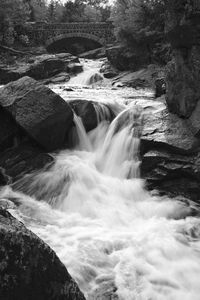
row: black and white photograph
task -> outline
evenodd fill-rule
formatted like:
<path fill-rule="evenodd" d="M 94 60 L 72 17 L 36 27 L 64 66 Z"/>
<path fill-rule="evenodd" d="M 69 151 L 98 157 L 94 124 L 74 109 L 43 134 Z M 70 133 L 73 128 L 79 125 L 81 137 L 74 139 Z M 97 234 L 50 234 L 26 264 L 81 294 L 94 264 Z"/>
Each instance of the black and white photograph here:
<path fill-rule="evenodd" d="M 200 300 L 200 0 L 0 0 L 0 300 Z"/>

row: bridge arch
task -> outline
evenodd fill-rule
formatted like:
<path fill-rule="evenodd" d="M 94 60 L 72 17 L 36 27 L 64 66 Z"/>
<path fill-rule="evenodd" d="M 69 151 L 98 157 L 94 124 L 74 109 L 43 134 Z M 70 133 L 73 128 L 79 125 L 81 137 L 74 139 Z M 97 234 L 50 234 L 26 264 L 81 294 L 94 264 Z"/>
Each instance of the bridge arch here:
<path fill-rule="evenodd" d="M 73 38 L 83 38 L 94 41 L 95 42 L 101 45 L 101 46 L 105 46 L 106 44 L 106 40 L 95 35 L 90 33 L 77 32 L 74 32 L 70 33 L 66 33 L 57 35 L 53 37 L 48 38 L 46 41 L 45 46 L 48 47 L 54 43 L 60 41 L 58 40 L 63 40 Z"/>

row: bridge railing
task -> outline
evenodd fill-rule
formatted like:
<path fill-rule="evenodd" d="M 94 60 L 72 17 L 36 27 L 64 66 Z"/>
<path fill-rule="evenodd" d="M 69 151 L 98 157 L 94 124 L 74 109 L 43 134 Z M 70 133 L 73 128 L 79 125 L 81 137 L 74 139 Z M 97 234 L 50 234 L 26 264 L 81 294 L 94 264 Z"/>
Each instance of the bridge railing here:
<path fill-rule="evenodd" d="M 79 29 L 77 28 L 84 29 L 91 29 L 91 27 L 94 29 L 100 29 L 107 30 L 112 28 L 113 26 L 111 22 L 87 22 L 61 23 L 56 23 L 36 22 L 34 23 L 29 23 L 29 28 L 30 26 L 32 30 L 55 30 L 74 29 Z"/>

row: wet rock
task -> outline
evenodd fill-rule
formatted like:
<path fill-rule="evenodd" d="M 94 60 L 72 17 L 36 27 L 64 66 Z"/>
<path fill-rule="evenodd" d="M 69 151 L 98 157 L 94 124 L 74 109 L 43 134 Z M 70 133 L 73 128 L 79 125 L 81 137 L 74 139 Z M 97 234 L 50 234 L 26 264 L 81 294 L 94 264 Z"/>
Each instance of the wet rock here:
<path fill-rule="evenodd" d="M 135 49 L 136 50 L 130 49 L 121 45 L 115 45 L 117 46 L 113 46 L 106 49 L 106 55 L 111 64 L 116 68 L 121 71 L 129 70 L 133 70 L 135 71 L 146 66 L 149 62 L 149 55 L 145 48 Z"/>
<path fill-rule="evenodd" d="M 166 100 L 170 111 L 177 114 L 182 117 L 189 118 L 195 110 L 197 104 L 200 99 L 200 90 L 199 85 L 200 77 L 199 73 L 200 65 L 200 47 L 194 47 L 190 50 L 186 49 L 177 49 L 173 51 L 173 60 L 168 64 L 167 71 L 167 78 L 166 76 L 167 84 L 167 91 Z"/>
<path fill-rule="evenodd" d="M 139 103 L 144 108 L 143 124 L 141 134 L 141 152 L 142 156 L 141 161 L 141 175 L 146 181 L 147 186 L 150 190 L 157 189 L 162 194 L 166 194 L 169 196 L 182 196 L 195 201 L 200 201 L 200 165 L 199 148 L 200 144 L 198 139 L 194 137 L 190 127 L 186 121 L 171 113 L 166 108 L 165 103 L 157 101 L 144 100 Z"/>
<path fill-rule="evenodd" d="M 58 54 L 46 54 L 34 57 L 33 58 L 30 63 L 25 62 L 21 62 L 21 63 L 15 66 L 10 66 L 0 65 L 0 84 L 5 84 L 11 81 L 15 81 L 22 77 L 27 76 L 31 77 L 37 80 L 47 79 L 53 76 L 62 72 L 69 72 L 73 73 L 73 72 L 77 73 L 82 71 L 78 58 L 71 55 L 67 53 L 62 53 Z"/>
<path fill-rule="evenodd" d="M 93 104 L 92 101 L 82 100 L 72 100 L 74 101 L 70 101 L 69 104 L 71 107 L 79 117 L 81 117 L 83 124 L 87 132 L 97 127 L 97 117 L 95 109 Z"/>
<path fill-rule="evenodd" d="M 83 300 L 85 299 L 74 280 L 72 279 L 67 270 L 53 251 L 41 240 L 21 223 L 9 214 L 6 210 L 0 209 L 0 272 L 0 298 L 6 300 L 12 300 L 26 299 L 33 300 L 43 300 L 47 299 L 52 300 L 68 300 Z"/>
<path fill-rule="evenodd" d="M 166 82 L 164 77 L 160 78 L 157 78 L 155 81 L 155 96 L 156 98 L 161 96 L 165 94 L 166 92 Z"/>
<path fill-rule="evenodd" d="M 3 186 L 9 184 L 11 181 L 10 177 L 6 175 L 5 169 L 4 169 L 0 167 L 0 186 Z"/>
<path fill-rule="evenodd" d="M 118 75 L 119 74 L 119 70 L 118 72 L 107 60 L 102 66 L 100 70 L 100 73 L 102 73 L 104 77 L 110 79 L 108 78 L 112 78 Z"/>
<path fill-rule="evenodd" d="M 2 151 L 7 148 L 10 147 L 11 147 L 15 144 L 15 140 L 20 134 L 20 129 L 9 114 L 10 113 L 6 112 L 0 105 L 0 151 Z"/>
<path fill-rule="evenodd" d="M 194 201 L 200 201 L 200 160 L 199 155 L 187 155 L 187 156 L 168 151 L 162 150 L 150 150 L 143 156 L 142 160 L 141 169 L 141 173 L 142 177 L 146 180 L 147 187 L 150 189 L 157 189 L 162 194 L 166 194 L 173 197 L 178 196 L 183 196 Z"/>
<path fill-rule="evenodd" d="M 172 60 L 168 63 L 167 70 L 167 75 L 166 79 L 167 83 L 167 89 L 166 100 L 170 111 L 182 117 L 191 119 L 191 126 L 193 126 L 194 132 L 198 136 L 200 132 L 199 115 L 200 88 L 199 84 L 200 80 L 200 54 L 199 37 L 200 23 L 198 1 L 184 1 L 178 0 L 176 1 L 170 1 L 166 7 L 166 19 L 165 30 L 172 49 Z"/>
<path fill-rule="evenodd" d="M 144 108 L 145 112 L 143 121 L 142 142 L 142 147 L 147 148 L 145 149 L 151 148 L 152 145 L 166 149 L 171 149 L 179 153 L 190 153 L 194 151 L 198 151 L 199 147 L 199 142 L 197 138 L 195 138 L 191 130 L 186 121 L 171 113 L 167 109 L 164 103 L 151 101 L 143 101 L 145 107 Z"/>
<path fill-rule="evenodd" d="M 51 84 L 49 83 L 55 84 L 59 83 L 68 82 L 70 80 L 70 76 L 69 74 L 65 72 L 62 72 L 58 74 L 53 77 L 50 78 L 41 82 L 44 84 Z"/>
<path fill-rule="evenodd" d="M 111 280 L 107 282 L 100 283 L 99 287 L 92 293 L 91 298 L 91 299 L 100 300 L 119 300 L 119 298 L 117 294 L 117 289 L 114 283 Z"/>
<path fill-rule="evenodd" d="M 5 210 L 11 209 L 15 209 L 17 208 L 15 204 L 11 201 L 7 199 L 1 199 L 0 197 L 0 210 L 3 209 L 7 209 Z"/>
<path fill-rule="evenodd" d="M 29 77 L 25 77 L 11 83 L 0 89 L 0 106 L 10 114 L 19 127 L 23 129 L 26 134 L 36 141 L 41 146 L 48 151 L 62 148 L 64 146 L 68 132 L 73 122 L 73 114 L 69 106 L 62 98 L 40 83 Z"/>
<path fill-rule="evenodd" d="M 105 120 L 112 121 L 114 117 L 114 115 L 110 109 L 107 105 L 92 101 L 84 100 L 75 100 L 68 102 L 71 107 L 79 117 L 81 117 L 84 126 L 87 132 L 97 127 L 99 121 Z"/>
<path fill-rule="evenodd" d="M 147 67 L 135 72 L 129 72 L 131 71 L 125 72 L 123 73 L 113 79 L 112 84 L 118 87 L 120 83 L 123 86 L 131 87 L 136 89 L 139 88 L 150 88 L 154 89 L 155 87 L 155 82 L 158 78 L 165 77 L 165 69 L 162 67 L 155 65 L 152 64 Z"/>
<path fill-rule="evenodd" d="M 86 83 L 88 85 L 90 85 L 103 81 L 103 77 L 100 73 L 96 73 L 94 74 L 90 77 Z"/>
<path fill-rule="evenodd" d="M 31 145 L 28 141 L 16 147 L 11 148 L 1 153 L 0 160 L 0 166 L 2 175 L 4 179 L 3 185 L 9 183 L 14 182 L 25 175 L 41 169 L 53 162 L 53 157 L 48 154 L 44 152 L 38 147 L 35 145 Z"/>
<path fill-rule="evenodd" d="M 70 87 L 67 87 L 63 89 L 63 91 L 72 92 L 76 91 L 74 89 Z"/>
<path fill-rule="evenodd" d="M 76 62 L 68 64 L 67 68 L 67 72 L 69 72 L 71 74 L 77 74 L 83 71 L 83 66 L 79 63 L 74 63 Z"/>

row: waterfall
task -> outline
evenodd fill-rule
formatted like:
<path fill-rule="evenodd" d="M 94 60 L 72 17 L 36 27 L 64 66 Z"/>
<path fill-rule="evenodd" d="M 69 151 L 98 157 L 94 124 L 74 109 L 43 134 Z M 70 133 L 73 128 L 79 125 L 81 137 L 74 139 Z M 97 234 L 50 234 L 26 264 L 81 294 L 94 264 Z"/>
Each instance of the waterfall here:
<path fill-rule="evenodd" d="M 102 103 L 96 103 L 98 104 L 93 103 L 94 107 L 97 117 L 97 122 L 99 125 L 102 121 L 107 120 L 109 121 L 111 118 L 111 111 L 108 106 Z"/>
<path fill-rule="evenodd" d="M 74 85 L 81 86 L 87 86 L 92 85 L 96 83 L 100 82 L 104 80 L 102 76 L 99 72 L 92 70 L 88 70 L 83 73 L 78 74 L 76 77 L 71 78 L 68 84 L 74 86 Z"/>
<path fill-rule="evenodd" d="M 81 118 L 76 115 L 74 111 L 74 122 L 76 127 L 76 131 L 78 136 L 78 146 L 80 150 L 90 151 L 92 150 L 92 146 L 86 132 L 83 124 Z"/>
<path fill-rule="evenodd" d="M 16 200 L 19 205 L 17 210 L 10 210 L 14 215 L 25 223 L 25 225 L 51 246 L 77 282 L 88 300 L 106 300 L 110 299 L 129 300 L 199 300 L 200 290 L 199 280 L 200 276 L 200 219 L 191 216 L 189 207 L 177 199 L 157 196 L 146 191 L 144 182 L 139 175 L 140 157 L 139 153 L 140 137 L 143 121 L 143 110 L 138 106 L 126 106 L 122 112 L 116 104 L 115 111 L 120 112 L 110 125 L 106 120 L 100 122 L 108 113 L 107 108 L 103 107 L 97 109 L 99 124 L 93 131 L 86 133 L 81 119 L 74 114 L 74 118 L 78 139 L 75 149 L 62 151 L 55 156 L 55 163 L 49 168 L 26 177 L 14 185 L 14 189 L 8 188 L 1 191 L 1 197 Z"/>
<path fill-rule="evenodd" d="M 99 69 L 99 64 L 97 64 L 97 66 L 91 68 L 90 63 L 87 66 L 85 63 L 83 72 L 72 78 L 70 80 L 68 83 L 69 85 L 76 86 L 86 86 L 93 85 L 104 80 L 103 76 L 100 74 Z"/>

